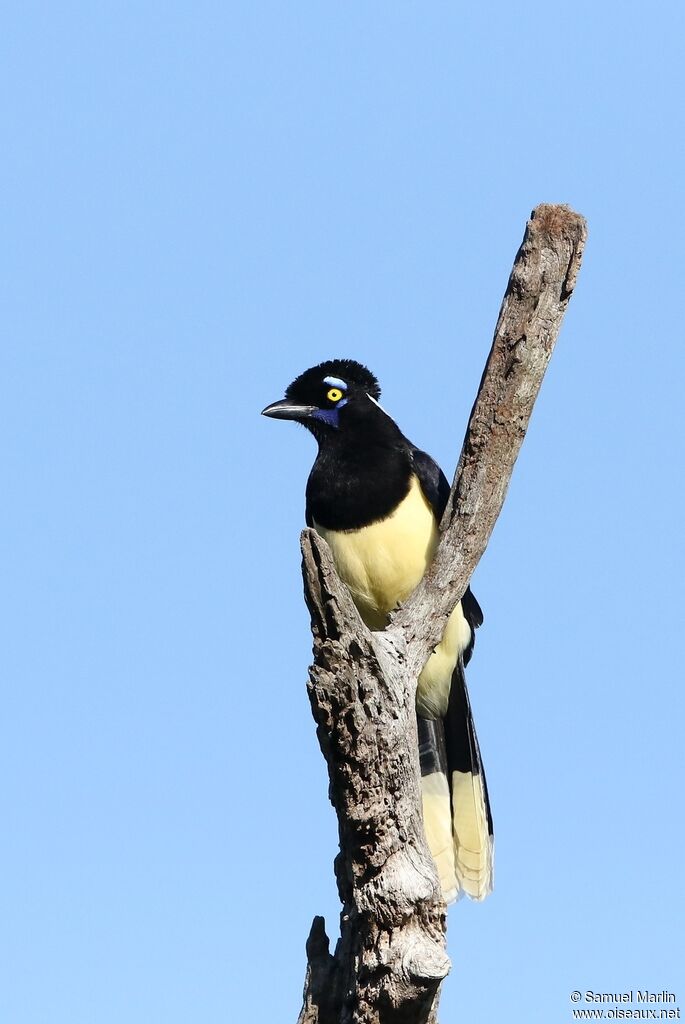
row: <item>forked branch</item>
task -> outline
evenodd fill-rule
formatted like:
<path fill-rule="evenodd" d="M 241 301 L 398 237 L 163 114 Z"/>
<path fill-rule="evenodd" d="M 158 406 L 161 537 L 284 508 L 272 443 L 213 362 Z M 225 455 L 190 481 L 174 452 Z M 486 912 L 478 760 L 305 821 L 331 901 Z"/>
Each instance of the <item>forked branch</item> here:
<path fill-rule="evenodd" d="M 331 956 L 322 918 L 315 918 L 307 945 L 308 967 L 300 1024 L 423 1024 L 435 1021 L 440 984 L 450 967 L 445 948 L 445 911 L 435 870 L 423 833 L 414 704 L 417 678 L 457 601 L 461 598 L 494 528 L 580 265 L 586 234 L 585 220 L 565 206 L 540 205 L 532 213 L 507 286 L 490 353 L 473 408 L 442 527 L 442 537 L 430 572 L 383 633 L 370 633 L 361 620 L 346 587 L 338 579 L 327 544 L 312 530 L 302 532 L 304 592 L 312 618 L 314 657 L 308 688 L 319 741 L 328 766 L 331 800 L 338 816 L 340 847 L 335 870 L 342 904 L 341 937 Z"/>

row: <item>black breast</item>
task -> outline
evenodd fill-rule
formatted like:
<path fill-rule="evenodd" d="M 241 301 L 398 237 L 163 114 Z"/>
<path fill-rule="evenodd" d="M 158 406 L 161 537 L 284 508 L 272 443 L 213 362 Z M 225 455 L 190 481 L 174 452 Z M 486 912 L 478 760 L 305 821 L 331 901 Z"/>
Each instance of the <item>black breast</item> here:
<path fill-rule="evenodd" d="M 411 458 L 409 452 L 400 447 L 331 445 L 320 450 L 307 482 L 307 523 L 311 526 L 313 521 L 329 529 L 348 530 L 360 528 L 387 517 L 408 493 L 412 474 Z"/>

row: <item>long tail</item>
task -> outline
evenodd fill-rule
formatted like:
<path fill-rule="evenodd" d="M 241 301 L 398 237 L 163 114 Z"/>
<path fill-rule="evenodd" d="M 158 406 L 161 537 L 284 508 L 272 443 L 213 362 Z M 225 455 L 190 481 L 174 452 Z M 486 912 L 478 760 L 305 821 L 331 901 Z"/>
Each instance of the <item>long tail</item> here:
<path fill-rule="evenodd" d="M 422 778 L 424 825 L 429 847 L 436 863 L 445 901 L 450 903 L 463 893 L 480 901 L 491 892 L 493 881 L 493 827 L 487 788 L 464 675 L 463 662 L 461 656 L 453 674 L 449 702 L 445 718 L 432 720 L 418 717 L 419 749 Z"/>

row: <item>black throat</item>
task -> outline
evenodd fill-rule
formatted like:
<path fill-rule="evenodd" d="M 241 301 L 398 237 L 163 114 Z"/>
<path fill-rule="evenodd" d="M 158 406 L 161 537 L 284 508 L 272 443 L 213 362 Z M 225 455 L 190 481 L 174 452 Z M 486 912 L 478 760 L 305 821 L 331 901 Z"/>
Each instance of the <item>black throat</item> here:
<path fill-rule="evenodd" d="M 392 419 L 379 408 L 369 402 L 362 407 L 346 409 L 339 428 L 318 435 L 319 451 L 307 483 L 307 521 L 334 530 L 351 530 L 360 528 L 387 517 L 409 492 L 412 473 L 411 446 Z"/>

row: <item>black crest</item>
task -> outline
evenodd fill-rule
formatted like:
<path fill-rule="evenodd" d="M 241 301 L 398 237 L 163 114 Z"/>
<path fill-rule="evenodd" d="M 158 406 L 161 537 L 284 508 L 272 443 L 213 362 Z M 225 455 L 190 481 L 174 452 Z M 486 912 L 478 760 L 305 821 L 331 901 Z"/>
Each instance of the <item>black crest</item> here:
<path fill-rule="evenodd" d="M 286 391 L 286 398 L 293 400 L 309 400 L 310 396 L 318 395 L 323 381 L 328 377 L 343 381 L 351 393 L 366 393 L 376 400 L 380 398 L 380 387 L 374 374 L 362 364 L 352 359 L 331 359 L 323 362 L 305 371 L 290 384 Z"/>

